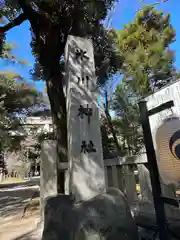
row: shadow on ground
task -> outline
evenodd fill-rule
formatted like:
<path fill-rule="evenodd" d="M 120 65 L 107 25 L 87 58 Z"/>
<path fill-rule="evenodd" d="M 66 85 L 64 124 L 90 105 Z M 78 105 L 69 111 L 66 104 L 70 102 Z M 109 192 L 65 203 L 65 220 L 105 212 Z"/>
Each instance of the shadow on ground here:
<path fill-rule="evenodd" d="M 28 201 L 32 196 L 34 194 L 33 198 L 39 197 L 39 191 L 38 186 L 30 187 L 27 188 L 26 186 L 23 188 L 18 189 L 11 188 L 13 189 L 4 189 L 0 190 L 0 216 L 1 218 L 5 218 L 19 213 L 23 210 L 26 205 Z M 36 190 L 36 194 L 35 192 Z"/>
<path fill-rule="evenodd" d="M 18 237 L 13 239 L 14 240 L 25 240 L 29 239 L 33 240 L 37 240 L 37 236 L 34 231 L 31 231 Z"/>

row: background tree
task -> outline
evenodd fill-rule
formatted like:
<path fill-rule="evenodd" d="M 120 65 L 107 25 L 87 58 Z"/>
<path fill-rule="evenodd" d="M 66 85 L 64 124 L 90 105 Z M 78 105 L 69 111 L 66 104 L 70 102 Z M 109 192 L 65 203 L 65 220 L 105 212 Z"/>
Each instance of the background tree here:
<path fill-rule="evenodd" d="M 44 106 L 45 104 L 42 93 L 38 92 L 31 84 L 26 82 L 20 75 L 14 72 L 0 70 L 0 134 L 0 141 L 1 149 L 8 149 L 14 150 L 19 147 L 21 142 L 22 138 L 21 136 L 11 136 L 10 131 L 17 129 L 19 125 L 31 112 L 36 110 Z M 6 43 L 4 35 L 3 41 L 0 46 L 1 50 L 0 59 L 9 63 L 17 63 L 24 64 L 27 62 L 24 60 L 20 60 L 13 54 L 13 50 L 16 44 L 12 43 Z M 4 22 L 3 20 L 0 22 Z"/>
<path fill-rule="evenodd" d="M 137 104 L 138 100 L 171 82 L 177 79 L 179 75 L 178 71 L 174 67 L 174 52 L 170 51 L 169 47 L 175 38 L 175 31 L 170 23 L 170 15 L 164 15 L 163 12 L 157 11 L 152 5 L 144 8 L 139 12 L 137 14 L 134 20 L 128 24 L 121 30 L 113 33 L 115 38 L 117 39 L 116 43 L 123 60 L 122 71 L 123 77 L 114 94 L 113 105 L 113 109 L 115 110 L 117 118 L 114 122 L 114 126 L 117 130 L 123 144 L 124 144 L 123 149 L 125 149 L 127 154 L 133 155 L 138 153 L 141 149 L 143 145 L 143 141 L 141 129 L 139 121 L 139 110 Z"/>
<path fill-rule="evenodd" d="M 137 14 L 136 18 L 119 31 L 112 29 L 109 33 L 113 39 L 116 39 L 116 47 L 118 50 L 123 63 L 120 71 L 123 75 L 123 82 L 118 86 L 114 95 L 114 101 L 113 108 L 119 118 L 112 121 L 110 113 L 111 105 L 111 101 L 107 100 L 107 90 L 105 94 L 104 108 L 106 115 L 106 119 L 111 130 L 116 147 L 120 155 L 126 153 L 131 155 L 138 153 L 142 146 L 142 137 L 138 114 L 138 108 L 136 104 L 138 99 L 146 96 L 156 90 L 164 86 L 170 82 L 177 79 L 178 73 L 175 69 L 173 64 L 174 62 L 174 53 L 169 50 L 169 46 L 174 40 L 175 36 L 175 32 L 170 23 L 170 16 L 168 15 L 164 16 L 163 12 L 156 11 L 153 4 L 140 10 Z"/>
<path fill-rule="evenodd" d="M 136 103 L 136 99 L 134 98 L 134 94 L 130 91 L 129 87 L 125 81 L 122 81 L 117 87 L 115 93 L 114 92 L 113 105 L 113 109 L 116 113 L 116 117 L 113 121 L 114 128 L 115 128 L 118 136 L 120 136 L 120 140 L 124 154 L 133 155 L 134 155 L 138 154 L 141 149 L 143 145 L 143 140 L 140 122 L 139 119 L 139 112 L 138 107 Z"/>
<path fill-rule="evenodd" d="M 22 77 L 18 74 L 13 72 L 5 71 L 0 71 L 0 150 L 1 154 L 0 155 L 0 168 L 2 168 L 4 173 L 6 173 L 6 165 L 4 157 L 4 151 L 15 151 L 20 149 L 21 142 L 25 139 L 26 136 L 19 136 L 15 134 L 11 134 L 18 129 L 20 124 L 24 121 L 26 117 L 32 110 L 40 107 L 43 103 L 42 94 L 36 90 L 33 86 L 24 81 Z M 10 44 L 5 42 L 5 37 L 2 43 L 1 41 L 1 53 L 0 58 L 8 62 L 19 63 L 23 64 L 26 62 L 16 58 L 12 53 L 13 48 L 15 44 Z"/>
<path fill-rule="evenodd" d="M 170 45 L 175 39 L 175 31 L 170 23 L 170 14 L 164 15 L 162 11 L 157 11 L 154 7 L 150 6 L 151 7 L 146 7 L 137 13 L 136 18 L 129 24 L 125 25 L 123 29 L 117 32 L 117 46 L 124 59 L 123 64 L 122 70 L 123 74 L 126 78 L 126 81 L 128 81 L 135 93 L 140 96 L 145 96 L 155 90 L 160 88 L 164 86 L 168 83 L 174 80 L 174 76 L 176 73 L 173 63 L 174 63 L 174 52 L 168 49 Z"/>
<path fill-rule="evenodd" d="M 1 146 L 8 147 L 14 146 L 14 147 L 15 142 L 18 143 L 18 138 L 20 141 L 21 137 L 15 136 L 13 137 L 10 132 L 17 129 L 22 121 L 24 121 L 26 117 L 33 109 L 42 105 L 42 98 L 41 93 L 37 92 L 35 88 L 26 82 L 17 74 L 12 73 L 8 72 L 0 72 L 0 125 L 1 137 L 0 135 Z M 9 144 L 13 142 L 14 144 Z"/>

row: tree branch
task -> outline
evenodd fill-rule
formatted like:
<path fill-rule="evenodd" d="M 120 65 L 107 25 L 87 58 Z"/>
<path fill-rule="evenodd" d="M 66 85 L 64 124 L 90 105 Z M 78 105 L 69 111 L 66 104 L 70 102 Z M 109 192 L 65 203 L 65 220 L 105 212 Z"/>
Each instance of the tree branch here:
<path fill-rule="evenodd" d="M 0 33 L 3 33 L 8 31 L 13 28 L 13 27 L 18 26 L 26 20 L 27 20 L 27 18 L 25 14 L 23 13 L 21 14 L 11 22 L 5 25 L 6 26 L 1 26 L 0 29 Z"/>
<path fill-rule="evenodd" d="M 27 4 L 26 1 L 22 0 L 19 0 L 19 3 L 23 11 L 27 16 L 28 14 L 28 18 L 29 20 L 36 16 L 37 18 L 40 14 L 41 18 L 42 16 L 46 19 L 50 20 L 50 16 L 47 12 L 46 13 L 44 9 L 41 9 L 39 4 L 34 2 L 30 3 L 32 4 Z M 38 9 L 39 9 L 39 11 L 35 11 L 33 8 L 33 6 Z"/>

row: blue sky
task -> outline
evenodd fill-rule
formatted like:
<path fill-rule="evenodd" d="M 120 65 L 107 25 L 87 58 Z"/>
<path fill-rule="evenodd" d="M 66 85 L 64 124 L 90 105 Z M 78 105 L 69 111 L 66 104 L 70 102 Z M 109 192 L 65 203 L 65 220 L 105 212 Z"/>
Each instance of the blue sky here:
<path fill-rule="evenodd" d="M 30 43 L 31 35 L 29 30 L 30 24 L 26 21 L 20 26 L 15 28 L 8 32 L 7 39 L 10 43 L 12 41 L 16 43 L 18 47 L 14 51 L 15 55 L 19 58 L 25 59 L 29 62 L 28 66 L 22 66 L 16 65 L 12 66 L 8 65 L 8 66 L 1 65 L 0 68 L 13 70 L 21 74 L 27 81 L 31 81 L 31 78 L 29 72 L 33 67 L 34 58 L 31 53 Z M 128 23 L 133 20 L 135 16 L 137 11 L 142 7 L 144 3 L 141 3 L 141 0 L 121 0 L 116 6 L 115 12 L 113 13 L 112 20 L 112 26 L 118 29 L 123 28 L 123 25 Z M 179 12 L 180 6 L 180 0 L 170 0 L 167 2 L 159 5 L 158 8 L 162 10 L 166 13 L 171 13 L 171 22 L 173 26 L 176 30 L 176 42 L 172 44 L 171 49 L 176 52 L 176 61 L 175 63 L 176 67 L 180 69 L 180 28 L 179 19 L 180 10 Z M 35 84 L 40 91 L 43 87 L 41 82 L 38 83 Z M 147 4 L 151 3 L 156 1 L 148 0 L 143 0 Z"/>

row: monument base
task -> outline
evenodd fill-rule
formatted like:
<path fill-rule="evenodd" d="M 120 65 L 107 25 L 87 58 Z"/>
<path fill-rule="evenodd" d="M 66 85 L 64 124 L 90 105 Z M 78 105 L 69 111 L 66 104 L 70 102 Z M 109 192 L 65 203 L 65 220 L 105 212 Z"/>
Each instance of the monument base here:
<path fill-rule="evenodd" d="M 44 223 L 43 240 L 57 240 L 61 239 L 68 240 L 106 240 L 104 239 L 113 240 L 128 240 L 138 240 L 138 232 L 134 221 L 131 214 L 126 200 L 122 192 L 115 188 L 109 188 L 106 193 L 100 194 L 93 198 L 78 204 L 76 204 L 70 196 L 66 195 L 59 195 L 51 197 L 46 200 L 44 219 Z"/>

